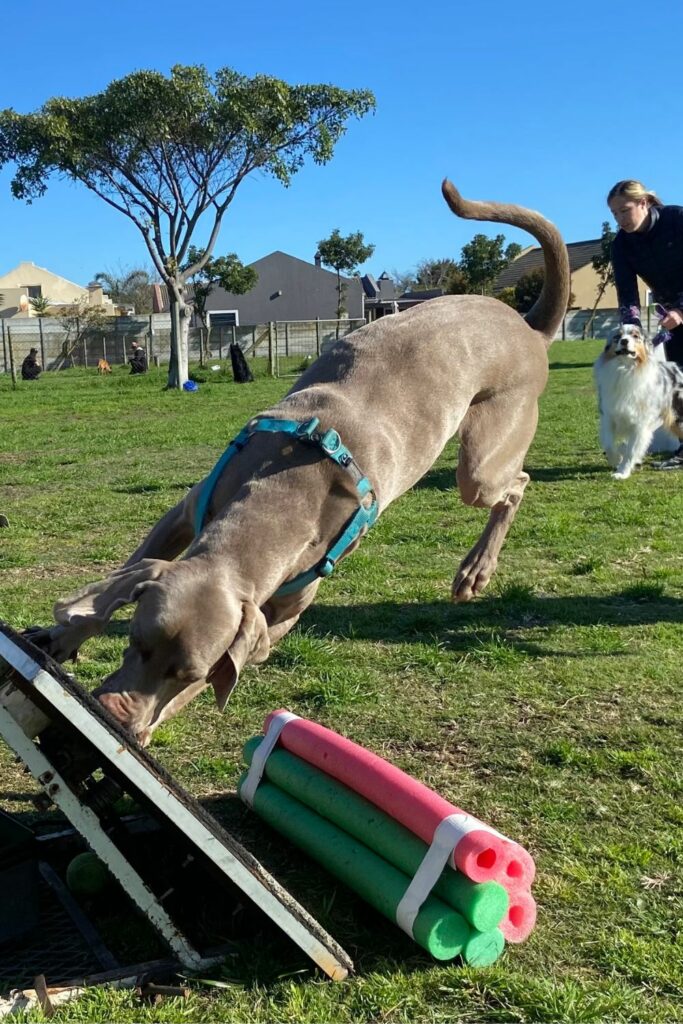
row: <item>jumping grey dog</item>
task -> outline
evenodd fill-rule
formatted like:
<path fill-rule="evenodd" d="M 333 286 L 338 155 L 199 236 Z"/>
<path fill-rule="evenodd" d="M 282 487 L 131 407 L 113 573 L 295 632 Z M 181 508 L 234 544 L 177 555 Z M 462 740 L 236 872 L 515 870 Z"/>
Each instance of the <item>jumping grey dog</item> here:
<path fill-rule="evenodd" d="M 546 276 L 540 298 L 525 318 L 494 298 L 472 295 L 444 296 L 369 324 L 336 343 L 311 366 L 277 405 L 254 418 L 209 482 L 202 481 L 160 520 L 122 568 L 55 604 L 56 626 L 29 634 L 60 662 L 74 655 L 84 641 L 102 631 L 117 607 L 136 604 L 123 663 L 94 693 L 120 723 L 145 744 L 155 728 L 211 683 L 222 710 L 244 664 L 265 661 L 272 644 L 292 629 L 336 559 L 354 550 L 373 518 L 421 478 L 456 433 L 460 440 L 456 483 L 465 504 L 491 509 L 484 531 L 457 571 L 451 592 L 455 601 L 468 601 L 487 585 L 529 478 L 521 467 L 538 422 L 537 401 L 548 379 L 547 349 L 565 313 L 570 288 L 567 250 L 557 229 L 539 214 L 515 205 L 466 201 L 447 179 L 441 187 L 448 206 L 460 217 L 506 223 L 529 231 L 542 244 Z"/>

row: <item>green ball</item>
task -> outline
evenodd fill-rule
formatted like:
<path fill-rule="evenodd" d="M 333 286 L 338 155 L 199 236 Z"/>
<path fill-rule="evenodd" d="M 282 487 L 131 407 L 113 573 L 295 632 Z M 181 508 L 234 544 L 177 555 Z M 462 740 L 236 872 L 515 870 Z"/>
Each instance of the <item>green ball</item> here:
<path fill-rule="evenodd" d="M 73 858 L 67 867 L 66 876 L 67 886 L 74 894 L 84 896 L 92 896 L 102 891 L 109 882 L 109 874 L 108 870 L 101 860 L 92 852 L 84 852 Z"/>

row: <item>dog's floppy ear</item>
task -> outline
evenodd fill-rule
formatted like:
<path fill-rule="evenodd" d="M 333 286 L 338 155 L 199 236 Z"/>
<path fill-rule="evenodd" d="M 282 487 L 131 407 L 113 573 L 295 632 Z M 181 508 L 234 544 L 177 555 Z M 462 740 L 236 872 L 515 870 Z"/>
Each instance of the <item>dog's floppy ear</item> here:
<path fill-rule="evenodd" d="M 145 584 L 160 577 L 173 563 L 164 560 L 147 558 L 139 561 L 130 566 L 115 571 L 104 579 L 88 585 L 68 597 L 56 602 L 53 609 L 55 621 L 62 625 L 76 624 L 80 620 L 96 620 L 105 624 L 117 608 L 137 600 Z"/>
<path fill-rule="evenodd" d="M 208 681 L 213 686 L 216 700 L 219 710 L 223 711 L 232 691 L 237 683 L 241 669 L 248 662 L 258 663 L 266 660 L 270 651 L 270 645 L 265 617 L 258 607 L 252 602 L 246 602 L 243 606 L 242 620 L 231 646 L 213 667 L 208 677 Z"/>

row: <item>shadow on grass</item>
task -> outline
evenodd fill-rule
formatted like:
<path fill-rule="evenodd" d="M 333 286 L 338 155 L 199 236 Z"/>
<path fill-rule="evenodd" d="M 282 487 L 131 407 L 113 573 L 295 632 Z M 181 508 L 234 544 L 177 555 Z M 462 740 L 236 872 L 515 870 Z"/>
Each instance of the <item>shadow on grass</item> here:
<path fill-rule="evenodd" d="M 599 474 L 604 475 L 613 473 L 605 461 L 604 463 L 580 464 L 572 466 L 562 466 L 538 468 L 528 465 L 524 467 L 531 477 L 531 483 L 551 483 L 562 480 L 576 479 L 581 477 Z"/>
<path fill-rule="evenodd" d="M 575 479 L 587 476 L 611 474 L 612 471 L 606 462 L 589 464 L 579 464 L 571 466 L 537 467 L 524 465 L 531 478 L 531 483 L 552 483 L 558 481 Z M 413 486 L 412 490 L 424 490 L 449 491 L 458 496 L 455 474 L 455 460 L 452 468 L 440 468 L 431 470 Z"/>
<path fill-rule="evenodd" d="M 584 362 L 571 363 L 557 362 L 549 362 L 549 370 L 577 369 L 590 368 L 594 365 L 594 360 Z"/>
<path fill-rule="evenodd" d="M 457 496 L 457 489 L 455 477 L 455 460 L 453 466 L 449 468 L 439 468 L 430 470 L 413 486 L 412 490 L 417 490 L 430 489 L 442 491 L 453 491 Z"/>
<path fill-rule="evenodd" d="M 110 489 L 115 493 L 127 494 L 131 495 L 165 491 L 181 490 L 186 491 L 190 490 L 194 485 L 194 483 L 184 482 L 150 483 L 114 487 Z"/>
<path fill-rule="evenodd" d="M 539 629 L 561 626 L 637 626 L 664 622 L 683 623 L 683 600 L 662 597 L 659 586 L 631 588 L 610 596 L 598 597 L 549 597 L 521 596 L 488 598 L 472 604 L 456 606 L 446 601 L 409 604 L 386 602 L 339 607 L 313 604 L 302 617 L 302 628 L 324 635 L 342 638 L 399 643 L 434 641 L 447 648 L 469 650 L 477 643 L 477 631 L 490 638 L 492 632 L 530 628 Z M 530 655 L 545 656 L 556 654 L 567 657 L 567 650 L 555 652 L 536 642 L 528 642 L 511 636 L 509 642 L 511 647 Z M 589 654 L 624 655 L 624 649 L 607 647 L 604 651 L 594 650 Z M 574 656 L 585 656 L 585 650 Z"/>
<path fill-rule="evenodd" d="M 661 584 L 642 584 L 611 595 L 570 597 L 536 596 L 522 588 L 511 588 L 510 593 L 497 597 L 486 597 L 468 604 L 455 605 L 447 600 L 407 604 L 396 601 L 380 601 L 367 604 L 336 606 L 314 603 L 302 616 L 299 628 L 322 637 L 392 643 L 437 643 L 445 649 L 467 651 L 477 650 L 477 643 L 490 643 L 492 636 L 499 636 L 510 649 L 530 656 L 547 657 L 623 656 L 627 652 L 619 645 L 606 644 L 604 650 L 584 648 L 574 654 L 549 648 L 539 642 L 525 640 L 515 635 L 515 630 L 526 629 L 542 630 L 560 626 L 575 627 L 643 626 L 659 623 L 683 624 L 683 600 L 663 596 Z M 131 619 L 110 621 L 104 633 L 110 636 L 127 636 Z M 277 646 L 272 653 L 277 658 Z"/>

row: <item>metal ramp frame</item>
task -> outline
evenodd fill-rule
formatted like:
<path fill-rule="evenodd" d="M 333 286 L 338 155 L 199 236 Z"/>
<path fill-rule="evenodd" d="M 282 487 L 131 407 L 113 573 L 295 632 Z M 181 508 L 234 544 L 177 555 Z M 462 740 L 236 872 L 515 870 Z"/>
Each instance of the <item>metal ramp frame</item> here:
<path fill-rule="evenodd" d="M 55 662 L 5 623 L 0 622 L 0 734 L 44 790 L 46 801 L 55 803 L 106 866 L 183 967 L 193 971 L 217 962 L 215 957 L 207 959 L 196 949 L 163 906 L 163 895 L 154 891 L 153 881 L 130 863 L 117 838 L 118 828 L 111 825 L 110 809 L 90 797 L 97 785 L 92 779 L 110 781 L 179 839 L 211 870 L 236 887 L 272 921 L 333 980 L 343 980 L 354 969 L 350 957 L 321 926 L 267 871 L 264 867 L 158 765 L 153 758 L 119 727 L 112 717 Z M 50 725 L 35 738 L 29 720 L 48 721 Z M 44 739 L 56 728 L 60 741 L 57 752 Z M 76 756 L 61 758 L 64 751 L 73 749 Z"/>

